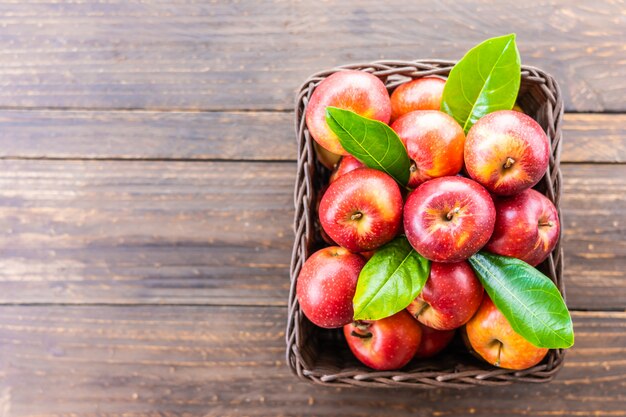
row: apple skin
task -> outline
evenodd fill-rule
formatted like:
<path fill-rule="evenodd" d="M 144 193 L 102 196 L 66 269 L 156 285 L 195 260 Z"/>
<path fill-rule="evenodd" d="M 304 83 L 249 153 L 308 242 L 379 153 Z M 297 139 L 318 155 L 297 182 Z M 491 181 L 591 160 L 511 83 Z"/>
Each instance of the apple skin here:
<path fill-rule="evenodd" d="M 465 261 L 454 263 L 446 263 L 432 262 L 431 267 L 431 272 L 421 293 L 406 309 L 422 324 L 438 330 L 450 330 L 458 328 L 467 322 L 474 314 L 480 305 L 483 297 L 484 290 L 469 264 Z"/>
<path fill-rule="evenodd" d="M 395 237 L 401 226 L 403 200 L 397 183 L 388 175 L 380 171 L 368 168 L 359 168 L 342 176 L 330 185 L 322 198 L 319 209 L 320 222 L 324 230 L 333 241 L 352 252 L 364 252 L 378 248 Z"/>
<path fill-rule="evenodd" d="M 433 357 L 444 349 L 453 339 L 456 331 L 454 330 L 449 330 L 443 331 L 434 329 L 419 323 L 422 330 L 421 342 L 414 357 L 422 359 Z"/>
<path fill-rule="evenodd" d="M 296 294 L 301 310 L 310 321 L 320 327 L 327 328 L 336 328 L 341 327 L 353 321 L 353 299 L 359 274 L 366 262 L 360 255 L 351 253 L 343 247 L 331 246 L 320 250 L 311 255 L 304 264 L 298 277 L 296 288 Z"/>
<path fill-rule="evenodd" d="M 403 309 L 394 315 L 377 321 L 357 322 L 344 326 L 344 335 L 350 349 L 359 361 L 371 368 L 382 371 L 399 369 L 406 365 L 415 355 L 420 344 L 422 331 L 418 323 Z"/>
<path fill-rule="evenodd" d="M 340 160 L 341 155 L 337 155 L 331 152 L 320 146 L 317 142 L 313 142 L 313 144 L 318 161 L 324 166 L 332 171 L 336 167 Z"/>
<path fill-rule="evenodd" d="M 556 245 L 560 235 L 560 224 L 556 207 L 547 197 L 532 189 L 528 189 L 512 197 L 495 199 L 496 217 L 494 232 L 485 249 L 490 252 L 501 255 L 518 258 L 533 266 L 537 265 L 544 261 Z"/>
<path fill-rule="evenodd" d="M 465 328 L 467 340 L 476 354 L 491 364 L 503 368 L 518 370 L 527 369 L 539 363 L 547 355 L 548 349 L 535 347 L 514 331 L 507 320 L 495 306 L 489 297 L 485 296 L 481 305 L 474 317 L 467 323 Z"/>
<path fill-rule="evenodd" d="M 395 89 L 391 96 L 391 122 L 410 112 L 418 110 L 439 110 L 445 83 L 445 80 L 437 77 L 425 77 L 410 81 L 399 86 Z"/>
<path fill-rule="evenodd" d="M 388 123 L 391 115 L 391 105 L 389 95 L 385 86 L 381 80 L 370 73 L 353 70 L 347 70 L 335 73 L 326 78 L 317 86 L 312 95 L 306 109 L 306 123 L 310 133 L 314 140 L 327 150 L 338 155 L 347 155 L 338 138 L 326 123 L 326 107 L 331 106 L 352 111 L 362 116 Z"/>
<path fill-rule="evenodd" d="M 404 227 L 407 238 L 416 251 L 431 261 L 452 263 L 465 260 L 482 248 L 488 241 L 493 231 L 495 220 L 495 207 L 492 199 L 486 190 L 476 182 L 463 177 L 443 177 L 428 181 L 409 194 L 404 209 Z"/>
<path fill-rule="evenodd" d="M 549 163 L 550 147 L 549 139 L 539 124 L 530 117 L 520 112 L 511 110 L 493 112 L 481 118 L 469 131 L 465 143 L 465 166 L 468 173 L 473 179 L 481 184 L 491 192 L 498 195 L 514 195 L 537 184 L 546 172 Z"/>
<path fill-rule="evenodd" d="M 415 188 L 420 184 L 428 180 L 439 177 L 456 175 L 462 169 L 464 161 L 463 155 L 464 151 L 465 135 L 461 126 L 450 116 L 442 112 L 434 110 L 427 110 L 423 111 L 415 111 L 404 115 L 394 122 L 391 127 L 398 135 L 405 145 L 408 155 L 412 161 L 410 179 L 408 184 L 409 188 Z"/>
<path fill-rule="evenodd" d="M 347 173 L 359 168 L 363 168 L 366 166 L 352 155 L 347 155 L 342 157 L 329 179 L 329 183 L 333 183 L 337 179 Z"/>

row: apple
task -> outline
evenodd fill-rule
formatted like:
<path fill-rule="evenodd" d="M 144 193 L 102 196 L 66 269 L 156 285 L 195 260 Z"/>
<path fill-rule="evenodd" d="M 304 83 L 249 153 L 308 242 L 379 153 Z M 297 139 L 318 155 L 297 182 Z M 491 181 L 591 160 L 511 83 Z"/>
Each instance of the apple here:
<path fill-rule="evenodd" d="M 317 142 L 313 142 L 313 144 L 317 158 L 322 165 L 331 170 L 335 168 L 339 162 L 341 155 L 337 155 L 331 152 L 320 146 Z"/>
<path fill-rule="evenodd" d="M 347 155 L 342 157 L 329 179 L 329 183 L 333 182 L 340 177 L 345 174 L 356 169 L 365 167 L 366 166 L 352 155 Z"/>
<path fill-rule="evenodd" d="M 428 358 L 434 356 L 444 349 L 452 340 L 455 334 L 455 330 L 439 330 L 431 328 L 420 323 L 422 334 L 421 341 L 417 351 L 414 357 L 417 358 Z"/>
<path fill-rule="evenodd" d="M 458 328 L 467 322 L 474 314 L 480 305 L 483 297 L 484 290 L 469 264 L 465 261 L 454 263 L 446 263 L 432 262 L 430 274 L 420 295 L 406 308 L 418 321 L 427 326 L 439 330 L 450 330 Z"/>
<path fill-rule="evenodd" d="M 514 331 L 505 317 L 495 306 L 489 297 L 485 296 L 481 305 L 474 317 L 466 325 L 466 338 L 474 352 L 490 364 L 503 368 L 518 370 L 527 369 L 539 363 L 547 355 L 548 349 L 535 347 Z"/>
<path fill-rule="evenodd" d="M 314 140 L 327 150 L 335 154 L 342 155 L 349 154 L 343 148 L 338 138 L 326 123 L 326 107 L 332 106 L 352 111 L 362 116 L 388 123 L 391 115 L 391 105 L 389 95 L 385 86 L 379 78 L 367 72 L 352 70 L 345 70 L 333 74 L 323 80 L 314 91 L 307 106 L 305 117 L 308 129 Z"/>
<path fill-rule="evenodd" d="M 308 319 L 319 327 L 328 328 L 336 328 L 341 327 L 353 321 L 353 299 L 359 274 L 366 262 L 360 255 L 351 253 L 343 247 L 331 246 L 319 250 L 310 256 L 303 265 L 297 280 L 296 294 L 301 310 Z"/>
<path fill-rule="evenodd" d="M 493 235 L 485 248 L 488 251 L 496 254 L 518 258 L 533 266 L 537 265 L 544 261 L 556 246 L 560 233 L 560 224 L 556 207 L 547 197 L 532 189 L 528 189 L 514 196 L 495 200 L 496 216 L 496 221 Z"/>
<path fill-rule="evenodd" d="M 468 173 L 473 179 L 481 184 L 491 192 L 498 195 L 514 195 L 537 184 L 546 172 L 549 163 L 550 147 L 549 139 L 539 124 L 530 117 L 520 112 L 511 110 L 493 112 L 483 117 L 469 130 L 465 144 L 465 166 Z"/>
<path fill-rule="evenodd" d="M 421 328 L 407 311 L 403 310 L 391 316 L 377 321 L 358 321 L 344 326 L 344 335 L 350 349 L 359 361 L 371 368 L 382 371 L 399 369 L 406 365 L 415 355 L 421 342 Z"/>
<path fill-rule="evenodd" d="M 493 231 L 495 220 L 495 208 L 492 199 L 487 191 L 477 183 L 467 178 L 457 176 L 455 177 L 443 177 L 427 181 L 409 194 L 404 209 L 404 227 L 407 238 L 415 250 L 427 259 L 437 262 L 458 262 L 468 258 L 482 248 L 488 241 Z"/>
<path fill-rule="evenodd" d="M 359 168 L 340 177 L 329 186 L 321 201 L 319 209 L 320 222 L 324 230 L 332 240 L 341 246 L 353 252 L 360 252 L 369 251 L 377 248 L 394 238 L 400 229 L 402 217 L 402 210 L 403 200 L 397 183 L 388 175 L 378 170 L 367 168 Z"/>
<path fill-rule="evenodd" d="M 414 188 L 426 181 L 438 177 L 457 175 L 462 168 L 464 161 L 463 154 L 464 150 L 465 136 L 463 129 L 452 117 L 442 112 L 434 110 L 426 110 L 407 113 L 394 122 L 391 127 L 397 134 L 405 145 L 408 155 L 412 161 L 410 176 L 408 186 Z"/>
<path fill-rule="evenodd" d="M 391 96 L 391 120 L 392 122 L 407 113 L 418 110 L 439 110 L 445 83 L 445 80 L 437 77 L 425 77 L 410 81 L 399 86 L 395 89 Z"/>

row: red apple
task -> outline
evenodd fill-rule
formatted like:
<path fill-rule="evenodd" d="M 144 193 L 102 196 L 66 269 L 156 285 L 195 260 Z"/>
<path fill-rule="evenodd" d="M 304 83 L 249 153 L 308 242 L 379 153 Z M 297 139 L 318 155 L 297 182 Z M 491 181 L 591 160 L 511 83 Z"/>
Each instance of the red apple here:
<path fill-rule="evenodd" d="M 450 116 L 442 112 L 433 110 L 415 111 L 404 115 L 394 122 L 391 127 L 398 135 L 406 147 L 408 155 L 412 160 L 409 187 L 414 188 L 426 181 L 438 177 L 457 175 L 462 168 L 464 161 L 463 157 L 465 137 L 462 127 Z"/>
<path fill-rule="evenodd" d="M 455 334 L 455 330 L 446 330 L 444 331 L 431 328 L 420 323 L 420 326 L 422 330 L 421 342 L 415 355 L 416 358 L 428 358 L 434 356 L 444 349 L 452 340 Z"/>
<path fill-rule="evenodd" d="M 333 182 L 340 177 L 345 174 L 356 169 L 365 167 L 365 165 L 357 159 L 351 155 L 347 155 L 342 157 L 329 179 L 329 183 Z"/>
<path fill-rule="evenodd" d="M 353 299 L 359 274 L 366 262 L 359 254 L 354 254 L 341 247 L 334 246 L 321 249 L 309 257 L 304 264 L 297 279 L 296 294 L 301 310 L 309 320 L 318 326 L 325 328 L 337 328 L 352 322 L 354 313 L 353 308 Z"/>
<path fill-rule="evenodd" d="M 402 310 L 394 315 L 381 320 L 365 322 L 361 321 L 344 326 L 344 334 L 350 349 L 359 361 L 369 367 L 378 370 L 395 370 L 403 367 L 412 359 L 417 351 L 421 341 L 421 329 L 418 323 L 406 311 Z"/>
<path fill-rule="evenodd" d="M 546 172 L 549 163 L 550 145 L 548 138 L 539 124 L 530 117 L 520 112 L 512 111 L 496 111 L 481 118 L 469 131 L 465 144 L 465 167 L 471 177 L 496 195 L 511 195 L 516 194 L 537 184 Z"/>
<path fill-rule="evenodd" d="M 455 263 L 444 263 L 432 262 L 431 267 L 431 272 L 421 293 L 406 309 L 423 324 L 438 330 L 450 330 L 458 328 L 467 322 L 474 314 L 480 305 L 483 297 L 483 288 L 470 266 L 466 261 Z"/>
<path fill-rule="evenodd" d="M 417 110 L 439 110 L 445 83 L 445 80 L 437 77 L 425 77 L 410 81 L 401 85 L 395 89 L 391 96 L 391 107 L 392 111 L 391 122 L 408 113 Z"/>
<path fill-rule="evenodd" d="M 326 123 L 326 107 L 332 106 L 352 111 L 362 116 L 388 123 L 391 115 L 391 107 L 389 95 L 383 82 L 375 76 L 367 72 L 352 70 L 347 70 L 332 74 L 321 82 L 314 91 L 307 106 L 306 113 L 306 124 L 313 139 L 323 147 L 334 154 L 343 155 L 348 154 L 341 145 L 338 138 Z"/>
<path fill-rule="evenodd" d="M 401 226 L 402 212 L 402 198 L 398 185 L 389 175 L 377 170 L 366 168 L 360 168 L 343 175 L 330 185 L 322 198 L 319 209 L 321 225 L 330 238 L 341 246 L 353 252 L 362 252 L 372 250 L 386 243 L 395 237 Z"/>
<path fill-rule="evenodd" d="M 493 235 L 485 248 L 488 251 L 496 254 L 518 258 L 534 266 L 538 265 L 545 260 L 556 245 L 560 234 L 560 224 L 556 207 L 548 198 L 533 189 L 529 189 L 515 196 L 495 200 L 496 214 L 496 221 Z"/>
<path fill-rule="evenodd" d="M 504 368 L 518 370 L 527 369 L 539 363 L 547 355 L 548 349 L 535 347 L 514 331 L 507 320 L 495 306 L 489 297 L 485 296 L 479 309 L 475 315 L 466 325 L 466 337 L 472 348 L 478 355 L 491 364 Z"/>
<path fill-rule="evenodd" d="M 493 231 L 495 220 L 495 210 L 493 201 L 487 191 L 476 182 L 462 177 L 442 177 L 427 182 L 421 185 L 408 196 L 404 209 L 404 226 L 406 235 L 413 248 L 425 258 L 438 262 L 457 262 L 468 258 L 482 248 L 488 241 Z"/>

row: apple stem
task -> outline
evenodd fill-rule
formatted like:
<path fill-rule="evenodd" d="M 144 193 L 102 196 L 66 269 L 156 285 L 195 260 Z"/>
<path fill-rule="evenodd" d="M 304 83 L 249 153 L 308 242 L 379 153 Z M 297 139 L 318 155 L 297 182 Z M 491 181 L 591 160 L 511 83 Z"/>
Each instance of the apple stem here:
<path fill-rule="evenodd" d="M 423 313 L 426 309 L 430 307 L 430 306 L 428 303 L 424 302 L 422 306 L 420 308 L 414 315 L 415 318 L 418 318 L 419 315 Z"/>
<path fill-rule="evenodd" d="M 546 221 L 542 222 L 540 222 L 539 225 L 541 227 L 546 227 L 544 226 L 553 227 L 554 225 L 555 224 L 551 221 L 544 222 Z"/>
<path fill-rule="evenodd" d="M 361 218 L 362 218 L 363 214 L 361 212 L 357 212 L 357 213 L 352 214 L 350 218 L 352 219 L 350 220 L 357 220 Z"/>
<path fill-rule="evenodd" d="M 498 348 L 497 359 L 494 365 L 496 366 L 500 366 L 501 358 L 501 352 L 503 344 L 501 341 L 497 341 L 498 343 Z"/>
<path fill-rule="evenodd" d="M 447 221 L 448 220 L 452 220 L 455 214 L 459 213 L 460 209 L 459 207 L 455 207 L 455 208 L 448 212 L 446 216 Z"/>
<path fill-rule="evenodd" d="M 372 333 L 366 330 L 371 326 L 371 323 L 366 322 L 358 320 L 354 324 L 358 331 L 364 332 L 363 334 L 358 332 L 354 330 L 351 331 L 351 336 L 352 336 L 363 339 L 368 339 L 372 337 Z"/>
<path fill-rule="evenodd" d="M 410 172 L 412 173 L 417 171 L 417 167 L 415 162 L 413 161 L 410 166 Z"/>
<path fill-rule="evenodd" d="M 505 164 L 504 163 L 503 168 L 507 169 L 512 167 L 515 162 L 516 162 L 515 159 L 511 158 L 512 157 L 507 157 Z"/>

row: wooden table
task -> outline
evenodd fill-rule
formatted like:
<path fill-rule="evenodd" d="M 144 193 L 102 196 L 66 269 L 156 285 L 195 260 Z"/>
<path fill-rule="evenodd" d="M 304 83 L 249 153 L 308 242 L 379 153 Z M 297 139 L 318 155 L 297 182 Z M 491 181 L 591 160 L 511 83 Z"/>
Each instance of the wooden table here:
<path fill-rule="evenodd" d="M 64 4 L 53 0 L 0 0 L 0 417 L 37 416 L 374 416 L 459 415 L 626 416 L 626 127 L 626 6 L 623 1 L 554 0 L 541 2 L 440 1 L 436 2 L 373 1 L 297 2 L 247 1 L 175 2 L 90 0 Z M 450 391 L 380 391 L 315 387 L 295 380 L 284 363 L 284 332 L 292 229 L 295 146 L 291 112 L 295 88 L 312 72 L 345 63 L 386 58 L 459 58 L 468 48 L 486 38 L 515 30 L 524 62 L 545 68 L 559 80 L 566 102 L 563 160 L 564 184 L 563 214 L 568 302 L 573 311 L 577 339 L 565 367 L 552 384 Z"/>

